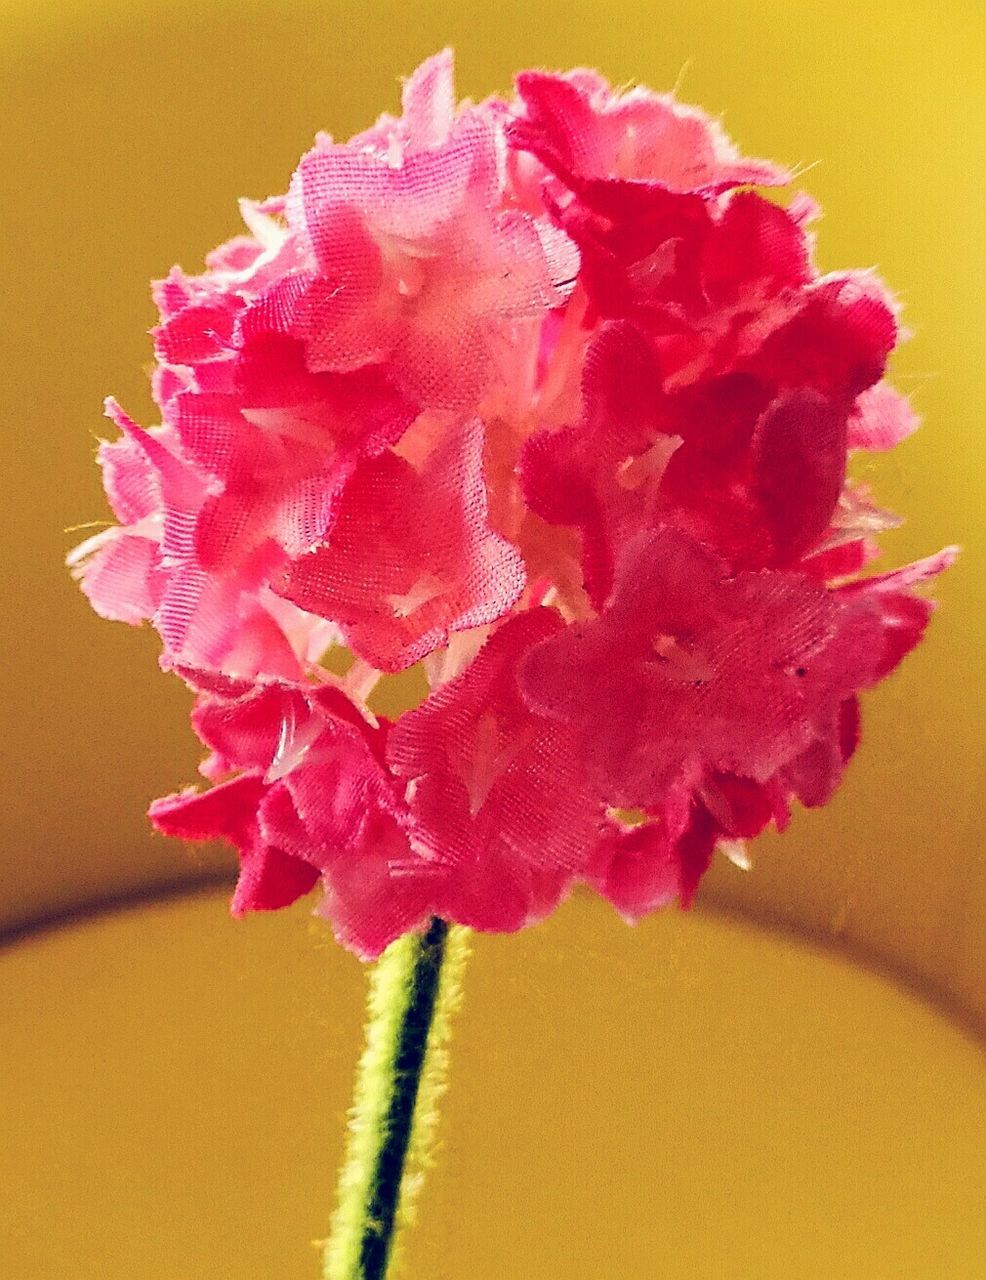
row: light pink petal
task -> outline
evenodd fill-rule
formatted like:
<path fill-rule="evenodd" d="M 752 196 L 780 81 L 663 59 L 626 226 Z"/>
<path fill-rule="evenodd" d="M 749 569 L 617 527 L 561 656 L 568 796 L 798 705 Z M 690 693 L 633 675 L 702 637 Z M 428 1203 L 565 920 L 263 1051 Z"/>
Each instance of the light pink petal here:
<path fill-rule="evenodd" d="M 885 383 L 879 383 L 859 395 L 848 423 L 848 447 L 876 451 L 889 450 L 910 436 L 918 427 L 920 420 L 908 399 Z"/>
<path fill-rule="evenodd" d="M 161 494 L 158 474 L 150 460 L 133 438 L 127 435 L 113 442 L 101 441 L 96 457 L 102 469 L 103 483 L 113 511 L 122 525 L 133 525 L 160 510 Z"/>
<path fill-rule="evenodd" d="M 153 617 L 157 604 L 154 586 L 154 571 L 158 565 L 159 552 L 156 542 L 146 538 L 128 535 L 122 530 L 113 528 L 98 536 L 100 546 L 85 545 L 77 551 L 73 571 L 95 611 L 102 617 L 137 625 Z"/>
<path fill-rule="evenodd" d="M 851 595 L 874 592 L 881 594 L 894 594 L 928 582 L 954 565 L 960 553 L 960 548 L 953 545 L 945 548 L 939 552 L 892 571 L 859 580 L 842 588 L 842 594 Z"/>
<path fill-rule="evenodd" d="M 448 48 L 424 61 L 405 82 L 402 95 L 403 121 L 409 145 L 415 149 L 440 146 L 447 139 L 455 114 L 454 75 L 454 52 Z"/>

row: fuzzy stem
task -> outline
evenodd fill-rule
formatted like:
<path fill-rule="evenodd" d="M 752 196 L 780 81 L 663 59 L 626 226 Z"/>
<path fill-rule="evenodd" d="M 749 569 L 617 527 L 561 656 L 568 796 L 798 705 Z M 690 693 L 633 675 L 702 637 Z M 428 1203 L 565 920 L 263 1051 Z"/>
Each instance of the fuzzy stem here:
<path fill-rule="evenodd" d="M 383 1280 L 393 1259 L 396 1233 L 412 1221 L 415 1196 L 423 1180 L 437 1123 L 437 1105 L 447 1081 L 450 1018 L 460 1000 L 461 976 L 469 948 L 467 931 L 435 919 L 424 935 L 410 934 L 391 944 L 374 969 L 370 985 L 365 1047 L 357 1072 L 348 1148 L 339 1183 L 339 1203 L 324 1254 L 324 1280 Z"/>

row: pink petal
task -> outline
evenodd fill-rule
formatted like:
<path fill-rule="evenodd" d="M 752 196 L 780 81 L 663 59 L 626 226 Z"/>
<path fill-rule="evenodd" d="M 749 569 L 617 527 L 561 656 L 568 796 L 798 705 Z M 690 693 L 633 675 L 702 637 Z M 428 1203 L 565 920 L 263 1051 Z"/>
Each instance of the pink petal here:
<path fill-rule="evenodd" d="M 855 689 L 872 681 L 880 646 L 880 625 L 872 607 L 842 609 L 836 597 L 801 576 L 766 572 L 729 575 L 723 563 L 681 534 L 666 528 L 634 540 L 626 547 L 611 601 L 599 619 L 576 624 L 541 644 L 526 660 L 519 679 L 531 708 L 571 726 L 580 736 L 590 770 L 608 803 L 622 807 L 659 808 L 674 785 L 694 785 L 707 770 L 764 781 L 810 744 L 816 730 Z M 593 701 L 586 702 L 585 689 L 593 689 Z"/>
<path fill-rule="evenodd" d="M 884 383 L 879 383 L 859 395 L 848 425 L 848 447 L 876 451 L 889 450 L 911 435 L 919 426 L 919 419 L 908 399 Z"/>
<path fill-rule="evenodd" d="M 786 394 L 775 401 L 760 420 L 752 443 L 756 475 L 754 492 L 761 505 L 764 520 L 771 533 L 776 551 L 775 563 L 784 565 L 796 562 L 827 528 L 845 481 L 846 459 L 846 413 L 813 391 L 806 389 Z"/>
<path fill-rule="evenodd" d="M 153 617 L 157 604 L 153 572 L 157 568 L 159 554 L 157 544 L 148 538 L 129 536 L 122 530 L 113 529 L 97 536 L 100 546 L 92 546 L 96 539 L 76 550 L 73 571 L 95 611 L 102 617 L 137 625 Z"/>
<path fill-rule="evenodd" d="M 387 756 L 395 773 L 409 781 L 408 799 L 417 845 L 447 870 L 438 898 L 443 915 L 480 929 L 514 929 L 549 912 L 587 862 L 600 821 L 600 804 L 586 781 L 571 733 L 525 707 L 516 684 L 516 667 L 532 646 L 560 630 L 558 616 L 542 608 L 514 618 L 497 630 L 463 674 L 434 692 L 419 708 L 402 716 L 391 734 Z"/>
<path fill-rule="evenodd" d="M 524 588 L 524 566 L 517 550 L 487 527 L 485 486 L 482 464 L 482 429 L 477 421 L 439 447 L 420 473 L 396 454 L 388 453 L 362 464 L 345 487 L 329 539 L 318 549 L 294 561 L 278 580 L 277 589 L 301 608 L 340 623 L 354 650 L 380 670 L 392 671 L 406 668 L 444 643 L 453 632 L 491 623 L 509 610 Z"/>

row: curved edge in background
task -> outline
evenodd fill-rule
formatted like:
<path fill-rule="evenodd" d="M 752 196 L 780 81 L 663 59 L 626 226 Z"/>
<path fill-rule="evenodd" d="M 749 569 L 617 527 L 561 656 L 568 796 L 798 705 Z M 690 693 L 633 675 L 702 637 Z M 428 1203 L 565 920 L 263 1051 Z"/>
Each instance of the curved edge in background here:
<path fill-rule="evenodd" d="M 235 882 L 235 877 L 223 872 L 206 872 L 198 876 L 176 878 L 130 890 L 94 896 L 69 906 L 57 908 L 48 915 L 31 915 L 11 925 L 0 928 L 0 953 L 19 944 L 35 940 L 46 935 L 75 927 L 89 920 L 101 918 L 144 906 L 182 900 L 208 890 L 225 886 L 231 890 Z"/>
<path fill-rule="evenodd" d="M 693 908 L 698 914 L 753 927 L 805 950 L 860 968 L 943 1019 L 976 1046 L 986 1051 L 986 1016 L 962 1003 L 944 987 L 930 979 L 894 965 L 884 956 L 857 942 L 842 945 L 818 931 L 802 930 L 779 915 L 761 916 L 724 902 L 704 901 Z M 234 880 L 227 874 L 206 874 L 198 879 L 169 882 L 159 886 L 97 898 L 57 912 L 48 917 L 29 919 L 0 933 L 0 952 L 55 932 L 76 927 L 91 919 L 114 915 L 139 907 L 178 901 L 221 887 L 231 888 Z"/>

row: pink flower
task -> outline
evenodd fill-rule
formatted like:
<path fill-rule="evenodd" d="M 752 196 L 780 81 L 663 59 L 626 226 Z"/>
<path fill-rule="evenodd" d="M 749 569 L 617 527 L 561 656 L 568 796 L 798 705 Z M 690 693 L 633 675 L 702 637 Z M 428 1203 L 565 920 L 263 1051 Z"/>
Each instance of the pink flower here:
<path fill-rule="evenodd" d="M 790 180 L 772 163 L 747 159 L 703 112 L 641 88 L 618 94 L 595 72 L 521 73 L 515 99 L 456 104 L 449 52 L 428 60 L 405 83 L 401 111 L 342 143 L 320 133 L 280 196 L 240 204 L 246 230 L 208 255 L 199 276 L 175 269 L 153 288 L 159 310 L 152 389 L 162 420 L 145 431 L 109 401 L 121 438 L 98 449 L 115 523 L 80 545 L 69 562 L 98 613 L 133 624 L 150 621 L 163 639 L 162 662 L 197 690 L 193 724 L 211 753 L 202 770 L 213 785 L 154 802 L 151 816 L 160 830 L 189 839 L 226 838 L 241 857 L 234 912 L 279 907 L 314 889 L 340 940 L 364 957 L 436 915 L 487 930 L 513 930 L 544 917 L 575 884 L 590 885 L 631 920 L 673 900 L 690 903 L 717 847 L 743 864 L 743 841 L 832 795 L 860 738 L 860 694 L 890 673 L 924 633 L 932 608 L 921 587 L 953 561 L 952 549 L 900 570 L 861 577 L 879 551 L 878 534 L 898 522 L 846 473 L 849 452 L 891 450 L 918 425 L 908 402 L 882 380 L 899 332 L 896 306 L 872 272 L 819 273 L 813 261 L 814 202 L 797 194 L 784 206 L 760 191 Z M 415 668 L 420 696 L 391 726 L 367 704 L 383 675 Z"/>

